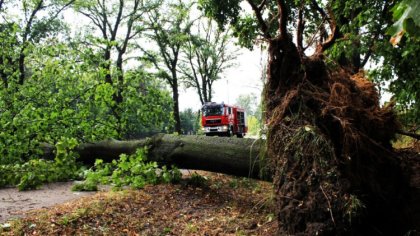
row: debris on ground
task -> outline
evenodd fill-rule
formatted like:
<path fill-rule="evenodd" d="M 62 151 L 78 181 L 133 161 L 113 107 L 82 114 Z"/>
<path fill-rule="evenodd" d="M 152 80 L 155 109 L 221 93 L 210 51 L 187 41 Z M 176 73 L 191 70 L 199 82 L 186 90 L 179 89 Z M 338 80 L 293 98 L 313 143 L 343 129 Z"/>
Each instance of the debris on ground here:
<path fill-rule="evenodd" d="M 277 222 L 274 216 L 274 205 L 272 184 L 258 181 L 205 172 L 200 172 L 205 178 L 190 177 L 203 181 L 191 181 L 187 179 L 176 185 L 163 184 L 154 186 L 148 186 L 141 190 L 126 190 L 114 192 L 100 192 L 92 196 L 88 196 L 46 209 L 30 211 L 25 218 L 8 222 L 9 228 L 0 229 L 1 235 L 14 235 L 18 234 L 33 235 L 108 235 L 112 234 L 139 235 L 274 235 L 277 229 Z"/>

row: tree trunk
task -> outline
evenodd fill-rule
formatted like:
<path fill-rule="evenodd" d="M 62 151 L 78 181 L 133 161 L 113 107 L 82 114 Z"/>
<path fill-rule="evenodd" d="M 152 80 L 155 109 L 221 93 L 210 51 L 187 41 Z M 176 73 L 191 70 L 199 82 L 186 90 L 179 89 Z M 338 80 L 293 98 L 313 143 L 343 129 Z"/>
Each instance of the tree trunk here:
<path fill-rule="evenodd" d="M 176 77 L 173 77 L 172 91 L 173 101 L 173 113 L 175 124 L 175 132 L 178 132 L 178 134 L 181 134 L 181 124 L 179 108 L 179 99 L 178 86 L 178 82 Z"/>
<path fill-rule="evenodd" d="M 76 152 L 80 155 L 80 161 L 89 164 L 93 164 L 96 159 L 102 159 L 108 161 L 119 158 L 119 155 L 123 153 L 130 154 L 135 152 L 137 148 L 148 147 L 148 160 L 158 162 L 159 164 L 169 166 L 174 165 L 179 168 L 203 170 L 260 179 L 262 177 L 270 176 L 264 168 L 263 158 L 260 157 L 260 152 L 265 144 L 260 140 L 231 138 L 223 137 L 211 137 L 191 135 L 177 135 L 159 134 L 147 139 L 126 141 L 108 140 L 92 143 L 81 144 L 76 148 Z M 46 144 L 43 145 L 44 154 L 50 159 L 54 157 L 54 146 Z"/>
<path fill-rule="evenodd" d="M 18 83 L 19 85 L 23 85 L 25 80 L 25 57 L 26 57 L 23 51 L 23 49 L 19 56 L 18 62 L 19 74 L 19 79 Z"/>
<path fill-rule="evenodd" d="M 111 49 L 108 45 L 107 47 L 104 51 L 104 61 L 101 63 L 104 63 L 100 66 L 105 70 L 105 82 L 110 84 L 111 86 L 113 83 L 111 76 Z"/>
<path fill-rule="evenodd" d="M 123 61 L 123 56 L 124 52 L 119 52 L 116 65 L 117 72 L 116 91 L 116 96 L 114 99 L 117 105 L 121 104 L 123 102 L 122 87 L 124 83 Z"/>
<path fill-rule="evenodd" d="M 8 89 L 9 85 L 8 87 L 8 77 L 6 73 L 4 68 L 6 67 L 6 65 L 3 60 L 3 56 L 0 56 L 0 76 L 3 82 L 3 87 L 6 89 Z"/>

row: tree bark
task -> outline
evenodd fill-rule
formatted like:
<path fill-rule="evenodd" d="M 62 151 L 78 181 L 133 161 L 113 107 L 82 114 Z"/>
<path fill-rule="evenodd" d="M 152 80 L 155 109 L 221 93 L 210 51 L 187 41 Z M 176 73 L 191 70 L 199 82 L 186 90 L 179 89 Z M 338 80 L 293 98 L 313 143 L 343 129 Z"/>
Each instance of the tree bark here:
<path fill-rule="evenodd" d="M 249 177 L 258 179 L 265 178 L 270 175 L 265 171 L 263 158 L 260 157 L 260 152 L 265 143 L 260 140 L 231 138 L 223 137 L 210 137 L 194 135 L 185 136 L 181 135 L 158 134 L 150 138 L 138 140 L 122 141 L 111 139 L 98 142 L 81 144 L 76 148 L 76 152 L 80 155 L 79 160 L 85 163 L 90 164 L 94 163 L 95 159 L 102 159 L 105 161 L 111 161 L 119 158 L 119 154 L 133 154 L 138 148 L 147 147 L 148 151 L 148 160 L 157 162 L 161 165 L 165 165 L 169 166 L 174 165 L 182 169 L 195 169 L 215 172 L 239 176 Z M 55 147 L 51 145 L 43 144 L 44 154 L 49 158 L 53 158 Z"/>

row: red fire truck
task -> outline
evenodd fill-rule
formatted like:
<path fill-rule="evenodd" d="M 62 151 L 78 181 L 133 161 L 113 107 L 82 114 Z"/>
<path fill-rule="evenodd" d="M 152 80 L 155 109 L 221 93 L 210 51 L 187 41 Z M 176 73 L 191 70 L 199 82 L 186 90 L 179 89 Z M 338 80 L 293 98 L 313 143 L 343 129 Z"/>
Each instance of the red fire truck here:
<path fill-rule="evenodd" d="M 235 135 L 240 138 L 244 137 L 246 133 L 248 128 L 246 124 L 246 118 L 245 110 L 241 108 L 235 106 L 231 106 L 223 103 L 219 104 L 214 102 L 210 102 L 204 104 L 201 110 L 202 112 L 202 117 L 201 121 L 204 133 L 208 136 L 216 135 L 221 136 L 230 136 Z"/>

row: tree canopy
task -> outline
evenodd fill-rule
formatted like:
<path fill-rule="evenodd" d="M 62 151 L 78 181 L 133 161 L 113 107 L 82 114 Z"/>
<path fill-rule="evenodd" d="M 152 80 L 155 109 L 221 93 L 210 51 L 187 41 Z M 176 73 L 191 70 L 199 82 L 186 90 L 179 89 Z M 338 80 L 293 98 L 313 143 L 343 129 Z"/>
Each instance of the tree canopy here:
<path fill-rule="evenodd" d="M 22 188 L 31 188 L 42 182 L 73 178 L 77 175 L 76 156 L 71 150 L 79 143 L 92 142 L 109 138 L 140 138 L 162 132 L 181 131 L 177 95 L 184 82 L 179 61 L 187 57 L 186 49 L 194 40 L 207 45 L 204 51 L 198 51 L 202 47 L 195 47 L 189 51 L 196 58 L 197 53 L 203 54 L 200 60 L 207 60 L 208 52 L 212 52 L 212 62 L 216 62 L 215 53 L 224 53 L 228 35 L 221 36 L 222 48 L 213 49 L 210 42 L 205 42 L 205 34 L 196 33 L 193 38 L 191 28 L 198 28 L 196 18 L 202 17 L 194 4 L 181 1 L 137 1 L 114 0 L 110 1 L 96 0 L 89 1 L 67 0 L 23 0 L 17 1 L 1 0 L 0 5 L 0 78 L 0 162 L 3 181 L 0 185 L 22 183 Z M 58 145 L 57 160 L 50 162 L 41 159 L 43 142 Z M 212 81 L 219 77 L 223 67 L 217 63 L 213 65 L 205 64 L 206 69 L 201 68 Z M 196 114 L 186 111 L 183 118 L 185 130 L 197 130 Z M 207 35 L 216 33 L 216 26 L 206 31 Z M 16 168 L 21 168 L 23 172 L 15 172 Z M 217 35 L 223 34 L 220 30 Z"/>
<path fill-rule="evenodd" d="M 234 67 L 233 60 L 236 59 L 236 52 L 233 50 L 234 46 L 229 30 L 225 32 L 217 28 L 212 20 L 201 17 L 201 19 L 197 19 L 194 29 L 189 30 L 189 40 L 183 48 L 183 59 L 179 69 L 183 77 L 183 81 L 186 87 L 191 87 L 195 89 L 200 99 L 201 104 L 212 101 L 213 92 L 213 85 L 215 81 L 221 79 L 221 74 L 229 68 Z"/>
<path fill-rule="evenodd" d="M 419 80 L 418 65 L 418 40 L 416 27 L 418 27 L 418 2 L 409 0 L 405 1 L 378 1 L 374 0 L 330 1 L 260 1 L 248 0 L 244 1 L 236 0 L 229 1 L 207 0 L 200 0 L 199 4 L 206 14 L 216 20 L 221 28 L 232 26 L 234 33 L 239 39 L 240 44 L 250 48 L 261 42 L 266 42 L 277 37 L 293 37 L 297 45 L 298 50 L 308 56 L 324 50 L 330 62 L 345 66 L 355 74 L 361 69 L 367 70 L 371 79 L 380 84 L 380 89 L 391 92 L 394 96 L 394 100 L 402 115 L 408 115 L 408 123 L 418 123 Z M 395 49 L 389 42 L 392 34 L 401 36 L 408 32 Z M 285 17 L 279 19 L 279 14 Z M 282 10 L 285 14 L 280 14 Z"/>
<path fill-rule="evenodd" d="M 5 29 L 0 32 L 0 42 L 3 49 L 0 53 L 0 74 L 2 78 L 0 93 L 0 121 L 2 129 L 0 135 L 0 163 L 11 163 L 25 161 L 39 156 L 39 142 L 55 143 L 74 138 L 78 142 L 86 142 L 108 138 L 135 136 L 143 132 L 165 130 L 171 126 L 171 99 L 158 80 L 140 66 L 124 70 L 124 81 L 110 83 L 109 76 L 113 74 L 120 79 L 122 75 L 121 53 L 128 44 L 127 40 L 135 35 L 127 32 L 122 41 L 114 42 L 106 37 L 101 40 L 95 40 L 89 36 L 82 39 L 70 36 L 70 27 L 62 18 L 62 11 L 71 7 L 81 10 L 81 5 L 72 5 L 75 1 L 22 1 L 15 3 L 8 1 L 2 2 L 0 28 Z M 114 48 L 117 53 L 117 62 L 111 63 L 104 54 L 108 46 Z M 16 13 L 10 12 L 14 5 L 23 7 Z M 115 99 L 117 94 L 125 98 L 118 103 Z M 130 21 L 129 14 L 123 20 Z M 92 5 L 83 5 L 88 8 Z"/>

